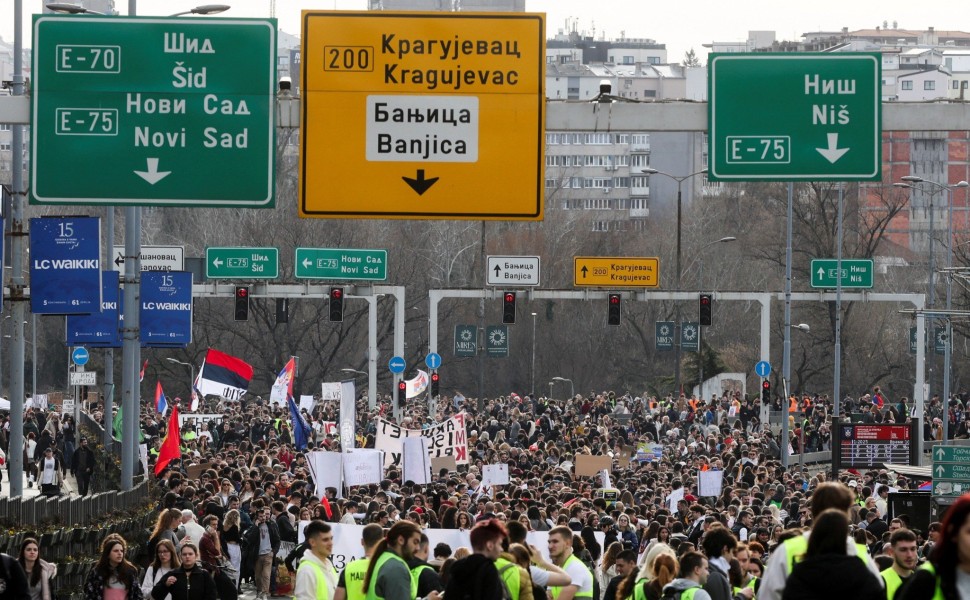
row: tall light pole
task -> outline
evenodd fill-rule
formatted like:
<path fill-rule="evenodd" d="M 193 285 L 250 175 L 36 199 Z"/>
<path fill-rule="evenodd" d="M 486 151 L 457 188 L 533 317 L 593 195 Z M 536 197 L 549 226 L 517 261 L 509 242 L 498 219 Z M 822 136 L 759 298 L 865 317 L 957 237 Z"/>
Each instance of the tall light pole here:
<path fill-rule="evenodd" d="M 681 291 L 681 282 L 682 274 L 681 265 L 682 243 L 682 186 L 683 182 L 693 177 L 708 173 L 708 168 L 683 176 L 677 176 L 648 167 L 642 171 L 648 175 L 661 175 L 674 180 L 677 184 L 676 242 L 676 249 L 675 270 L 676 276 L 675 285 L 676 291 Z M 679 341 L 675 346 L 675 392 L 679 397 L 681 385 L 680 363 L 681 359 L 681 349 Z M 678 332 L 681 326 L 680 321 L 680 303 L 677 302 L 675 312 L 676 324 L 675 328 Z"/>
<path fill-rule="evenodd" d="M 189 395 L 191 398 L 192 389 L 194 384 L 195 378 L 194 365 L 186 362 L 180 361 L 174 358 L 169 357 L 165 359 L 170 362 L 178 364 L 184 366 L 189 367 L 190 371 Z"/>
<path fill-rule="evenodd" d="M 951 373 L 952 345 L 952 320 L 949 313 L 952 309 L 952 288 L 953 234 L 953 188 L 970 188 L 970 183 L 963 180 L 951 185 L 928 180 L 913 175 L 901 177 L 907 187 L 915 187 L 910 184 L 929 184 L 945 191 L 947 195 L 948 209 L 946 271 L 946 337 L 944 347 L 943 413 L 943 445 L 947 445 L 948 431 Z M 931 207 L 930 221 L 931 225 L 930 242 L 930 264 L 931 274 L 930 285 L 933 286 L 933 243 L 932 234 L 933 212 Z M 933 335 L 935 352 L 935 328 L 931 328 Z M 925 415 L 920 416 L 925 419 Z"/>
<path fill-rule="evenodd" d="M 536 319 L 537 315 L 536 311 L 531 313 L 533 323 L 532 334 L 532 349 L 531 372 L 531 394 L 535 396 L 535 361 L 536 339 Z"/>
<path fill-rule="evenodd" d="M 710 247 L 720 243 L 729 243 L 738 240 L 733 236 L 726 236 L 719 239 L 710 241 L 703 245 L 697 252 L 695 258 L 699 265 L 698 287 L 703 290 L 704 286 L 703 275 L 703 253 Z M 699 378 L 698 389 L 699 397 L 702 401 L 704 397 L 703 383 L 705 382 L 704 375 L 703 334 L 702 336 L 703 326 L 698 325 L 698 374 Z M 689 266 L 684 270 L 689 270 Z"/>
<path fill-rule="evenodd" d="M 574 387 L 573 382 L 571 379 L 560 377 L 552 377 L 552 381 L 567 382 L 570 384 L 570 397 L 571 399 L 575 397 Z"/>

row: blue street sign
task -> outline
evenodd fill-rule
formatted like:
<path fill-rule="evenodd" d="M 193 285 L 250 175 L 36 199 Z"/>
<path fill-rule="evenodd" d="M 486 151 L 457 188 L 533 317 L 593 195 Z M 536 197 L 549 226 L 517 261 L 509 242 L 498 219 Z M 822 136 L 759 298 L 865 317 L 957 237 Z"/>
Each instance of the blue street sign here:
<path fill-rule="evenodd" d="M 91 345 L 99 347 L 117 348 L 122 346 L 119 319 L 120 294 L 119 287 L 119 271 L 102 271 L 102 299 L 101 312 L 88 315 L 67 315 L 66 320 L 66 343 L 70 346 Z"/>
<path fill-rule="evenodd" d="M 436 353 L 430 353 L 426 356 L 425 363 L 429 369 L 435 369 L 439 368 L 442 362 L 442 359 L 440 355 Z"/>
<path fill-rule="evenodd" d="M 71 357 L 74 364 L 80 366 L 84 366 L 88 362 L 89 358 L 89 353 L 87 349 L 83 347 L 76 347 L 72 352 Z"/>
<path fill-rule="evenodd" d="M 141 275 L 140 340 L 143 345 L 150 347 L 184 347 L 192 341 L 192 273 L 181 271 L 164 272 L 160 271 L 143 271 Z"/>
<path fill-rule="evenodd" d="M 388 363 L 388 367 L 391 372 L 395 374 L 403 373 L 406 368 L 406 362 L 404 358 L 399 356 L 395 356 L 390 359 Z"/>
<path fill-rule="evenodd" d="M 100 219 L 92 217 L 77 217 L 55 218 L 46 217 L 30 219 L 30 278 L 31 312 L 35 314 L 88 314 L 100 312 L 102 285 L 100 255 Z"/>
<path fill-rule="evenodd" d="M 755 371 L 758 376 L 763 377 L 768 377 L 771 372 L 771 367 L 769 362 L 763 360 L 758 362 L 755 366 Z"/>

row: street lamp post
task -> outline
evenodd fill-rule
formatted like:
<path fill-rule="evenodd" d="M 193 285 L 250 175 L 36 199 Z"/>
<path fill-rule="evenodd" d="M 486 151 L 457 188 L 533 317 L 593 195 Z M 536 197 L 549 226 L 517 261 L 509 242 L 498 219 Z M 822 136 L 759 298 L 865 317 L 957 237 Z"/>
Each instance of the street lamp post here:
<path fill-rule="evenodd" d="M 908 183 L 896 186 L 914 187 L 910 184 L 927 183 L 945 191 L 947 195 L 948 209 L 946 271 L 946 337 L 944 347 L 943 413 L 943 445 L 947 445 L 949 413 L 952 351 L 952 320 L 949 314 L 952 309 L 952 281 L 953 241 L 953 188 L 970 188 L 970 183 L 963 180 L 951 185 L 923 179 L 917 176 L 905 176 L 900 179 Z M 931 228 L 930 239 L 930 274 L 931 298 L 933 293 L 933 243 L 932 234 L 933 210 L 931 206 L 930 219 Z M 935 328 L 931 328 L 934 342 L 935 348 Z M 920 416 L 925 419 L 925 415 Z"/>
<path fill-rule="evenodd" d="M 553 381 L 568 382 L 570 386 L 570 397 L 571 399 L 575 397 L 574 387 L 573 382 L 571 379 L 560 377 L 557 376 L 552 378 Z"/>
<path fill-rule="evenodd" d="M 719 239 L 708 242 L 701 247 L 697 252 L 695 260 L 697 260 L 699 266 L 698 287 L 703 289 L 704 285 L 703 274 L 703 254 L 705 250 L 714 245 L 721 243 L 729 243 L 738 240 L 733 236 L 726 236 Z M 702 326 L 698 324 L 698 364 L 699 376 L 698 391 L 700 399 L 703 400 L 704 396 L 704 391 L 703 387 L 704 379 L 704 364 Z"/>
<path fill-rule="evenodd" d="M 174 358 L 168 357 L 166 360 L 180 365 L 189 367 L 190 372 L 189 395 L 191 399 L 191 392 L 192 394 L 195 379 L 194 366 L 193 364 L 181 361 Z"/>
<path fill-rule="evenodd" d="M 682 276 L 681 265 L 682 243 L 682 186 L 683 182 L 693 177 L 708 173 L 708 168 L 683 176 L 677 176 L 648 167 L 642 171 L 648 175 L 661 175 L 674 180 L 677 184 L 676 243 L 675 274 L 676 274 L 675 287 L 676 291 L 681 291 L 681 280 Z M 681 379 L 680 367 L 681 355 L 681 349 L 679 341 L 675 346 L 675 393 L 680 395 Z M 675 311 L 676 328 L 679 332 L 680 325 L 680 303 L 677 303 Z"/>

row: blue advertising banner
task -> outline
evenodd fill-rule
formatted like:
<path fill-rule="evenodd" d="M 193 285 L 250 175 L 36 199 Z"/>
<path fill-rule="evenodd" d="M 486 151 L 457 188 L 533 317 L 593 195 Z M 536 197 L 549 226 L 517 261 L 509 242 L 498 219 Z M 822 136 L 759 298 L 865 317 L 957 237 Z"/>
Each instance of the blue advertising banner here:
<path fill-rule="evenodd" d="M 66 342 L 68 346 L 94 346 L 114 348 L 122 347 L 121 338 L 119 316 L 120 299 L 118 271 L 102 271 L 102 297 L 101 312 L 88 315 L 67 315 L 66 320 Z"/>
<path fill-rule="evenodd" d="M 95 217 L 45 217 L 30 219 L 30 279 L 31 311 L 35 314 L 88 314 L 100 312 L 102 287 L 100 256 L 100 219 Z"/>
<path fill-rule="evenodd" d="M 183 271 L 176 272 L 144 271 L 141 275 L 140 339 L 142 346 L 153 347 L 187 346 L 192 340 L 192 273 Z"/>

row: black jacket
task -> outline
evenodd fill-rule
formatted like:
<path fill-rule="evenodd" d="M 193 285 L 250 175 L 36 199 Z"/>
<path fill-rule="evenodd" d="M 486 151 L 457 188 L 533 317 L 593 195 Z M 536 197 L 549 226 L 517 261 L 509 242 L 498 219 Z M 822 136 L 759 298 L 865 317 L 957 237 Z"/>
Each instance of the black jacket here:
<path fill-rule="evenodd" d="M 242 537 L 241 575 L 244 578 L 253 574 L 255 569 L 255 565 L 259 554 L 259 548 L 260 538 L 259 525 L 254 523 L 251 527 L 246 530 Z M 271 547 L 271 553 L 275 557 L 279 550 L 281 540 L 276 521 L 271 519 L 266 522 L 269 534 Z"/>
<path fill-rule="evenodd" d="M 909 578 L 897 592 L 895 598 L 898 600 L 930 600 L 935 596 L 937 581 L 937 577 L 928 571 L 921 569 L 917 569 L 915 573 Z M 955 581 L 954 584 L 954 589 L 947 589 L 947 586 L 942 586 L 942 590 L 944 600 L 960 600 L 959 592 L 955 588 Z"/>
<path fill-rule="evenodd" d="M 156 600 L 162 600 L 170 593 L 173 600 L 217 600 L 218 596 L 215 582 L 210 574 L 198 565 L 188 571 L 182 568 L 166 573 L 152 589 L 152 597 Z M 170 575 L 175 577 L 176 581 L 170 586 L 165 585 Z"/>
<path fill-rule="evenodd" d="M 17 560 L 8 555 L 0 553 L 0 579 L 3 583 L 3 589 L 0 593 L 0 600 L 21 600 L 29 597 L 29 592 L 27 575 Z"/>
<path fill-rule="evenodd" d="M 280 540 L 297 544 L 297 532 L 289 517 L 286 512 L 282 512 L 275 519 L 279 532 Z"/>
<path fill-rule="evenodd" d="M 505 596 L 503 592 L 503 583 L 493 561 L 482 554 L 472 554 L 467 557 L 459 560 L 453 564 L 448 584 L 445 591 L 445 596 L 450 600 L 503 600 Z"/>
<path fill-rule="evenodd" d="M 728 574 L 713 564 L 709 564 L 709 573 L 707 581 L 703 588 L 710 596 L 712 600 L 731 600 L 733 597 L 732 589 L 729 581 Z"/>
<path fill-rule="evenodd" d="M 821 555 L 809 557 L 795 565 L 786 583 L 782 598 L 786 600 L 817 600 L 821 598 L 827 600 L 884 600 L 886 595 L 881 582 L 859 557 L 843 555 Z"/>

